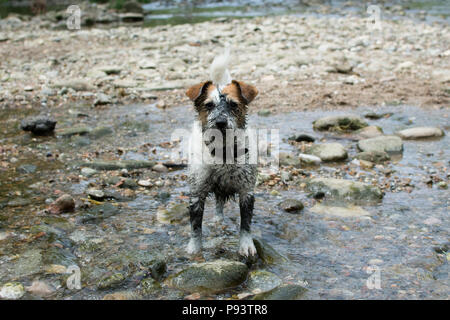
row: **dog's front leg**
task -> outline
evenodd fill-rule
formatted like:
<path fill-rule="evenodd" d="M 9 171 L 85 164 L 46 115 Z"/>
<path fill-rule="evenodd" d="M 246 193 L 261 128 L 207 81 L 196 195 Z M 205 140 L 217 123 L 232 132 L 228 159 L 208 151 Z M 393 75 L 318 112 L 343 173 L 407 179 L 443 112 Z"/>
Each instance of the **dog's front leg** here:
<path fill-rule="evenodd" d="M 250 193 L 241 194 L 239 200 L 241 221 L 240 232 L 240 242 L 239 254 L 246 256 L 252 256 L 256 254 L 256 249 L 254 245 L 253 240 L 251 235 L 251 231 L 250 227 L 253 214 L 254 202 L 254 195 Z"/>
<path fill-rule="evenodd" d="M 190 213 L 191 233 L 191 237 L 186 251 L 190 254 L 196 254 L 201 252 L 202 246 L 202 223 L 205 201 L 206 197 L 190 197 L 190 204 L 189 209 Z"/>

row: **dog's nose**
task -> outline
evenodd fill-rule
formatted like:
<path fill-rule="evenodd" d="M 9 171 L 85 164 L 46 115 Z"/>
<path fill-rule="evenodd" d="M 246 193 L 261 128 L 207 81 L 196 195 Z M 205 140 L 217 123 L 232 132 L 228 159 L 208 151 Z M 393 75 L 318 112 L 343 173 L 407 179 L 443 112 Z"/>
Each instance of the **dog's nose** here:
<path fill-rule="evenodd" d="M 217 121 L 216 119 L 216 124 L 217 128 L 222 129 L 226 128 L 227 124 L 227 120 L 225 119 L 218 119 Z"/>

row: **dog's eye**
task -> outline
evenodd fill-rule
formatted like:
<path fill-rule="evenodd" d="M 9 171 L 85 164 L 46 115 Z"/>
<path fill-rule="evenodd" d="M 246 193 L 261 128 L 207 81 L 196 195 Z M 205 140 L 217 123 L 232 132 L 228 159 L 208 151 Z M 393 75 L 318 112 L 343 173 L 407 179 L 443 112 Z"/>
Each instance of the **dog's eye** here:
<path fill-rule="evenodd" d="M 213 109 L 215 107 L 214 103 L 210 102 L 206 104 L 205 103 L 205 107 L 209 110 Z"/>
<path fill-rule="evenodd" d="M 230 101 L 229 104 L 232 109 L 237 108 L 237 103 L 233 102 L 235 101 Z"/>

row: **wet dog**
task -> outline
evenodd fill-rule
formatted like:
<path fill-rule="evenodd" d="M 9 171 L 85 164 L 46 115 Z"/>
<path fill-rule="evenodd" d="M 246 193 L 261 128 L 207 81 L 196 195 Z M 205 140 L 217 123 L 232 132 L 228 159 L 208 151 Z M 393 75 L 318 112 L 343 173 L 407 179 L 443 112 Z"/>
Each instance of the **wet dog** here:
<path fill-rule="evenodd" d="M 232 80 L 228 69 L 229 51 L 214 60 L 211 67 L 211 80 L 197 84 L 188 89 L 186 93 L 193 103 L 198 116 L 199 124 L 199 131 L 202 137 L 198 143 L 203 144 L 214 161 L 202 161 L 189 164 L 190 200 L 190 207 L 191 237 L 187 249 L 188 253 L 193 254 L 201 252 L 202 246 L 202 224 L 205 201 L 209 195 L 214 195 L 216 200 L 216 220 L 223 221 L 223 208 L 227 200 L 233 198 L 237 195 L 239 199 L 240 215 L 241 219 L 240 230 L 239 253 L 245 256 L 252 256 L 256 254 L 250 228 L 255 200 L 253 194 L 257 173 L 256 163 L 249 163 L 248 149 L 238 147 L 233 134 L 246 129 L 248 104 L 257 96 L 258 90 L 253 86 L 240 81 Z M 245 161 L 237 161 L 238 156 Z"/>

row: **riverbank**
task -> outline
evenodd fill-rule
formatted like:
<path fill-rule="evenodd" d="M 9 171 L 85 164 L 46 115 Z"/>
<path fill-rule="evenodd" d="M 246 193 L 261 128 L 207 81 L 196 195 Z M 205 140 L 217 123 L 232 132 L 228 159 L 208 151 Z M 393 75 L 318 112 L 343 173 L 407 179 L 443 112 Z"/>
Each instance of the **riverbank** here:
<path fill-rule="evenodd" d="M 158 98 L 164 108 L 189 103 L 183 92 L 189 86 L 207 78 L 209 66 L 215 55 L 219 54 L 224 46 L 231 46 L 234 57 L 231 72 L 234 78 L 248 81 L 256 85 L 261 93 L 251 110 L 269 110 L 273 112 L 325 108 L 408 104 L 426 107 L 446 107 L 450 100 L 449 86 L 450 78 L 450 28 L 444 24 L 429 25 L 410 20 L 382 21 L 382 30 L 370 32 L 364 18 L 348 17 L 331 18 L 281 16 L 206 22 L 197 24 L 144 28 L 129 26 L 103 29 L 83 27 L 79 30 L 50 30 L 39 17 L 24 21 L 17 17 L 1 20 L 0 51 L 3 59 L 0 71 L 0 97 L 2 106 L 15 107 L 51 107 L 80 100 L 88 104 L 112 104 L 144 102 Z"/>

